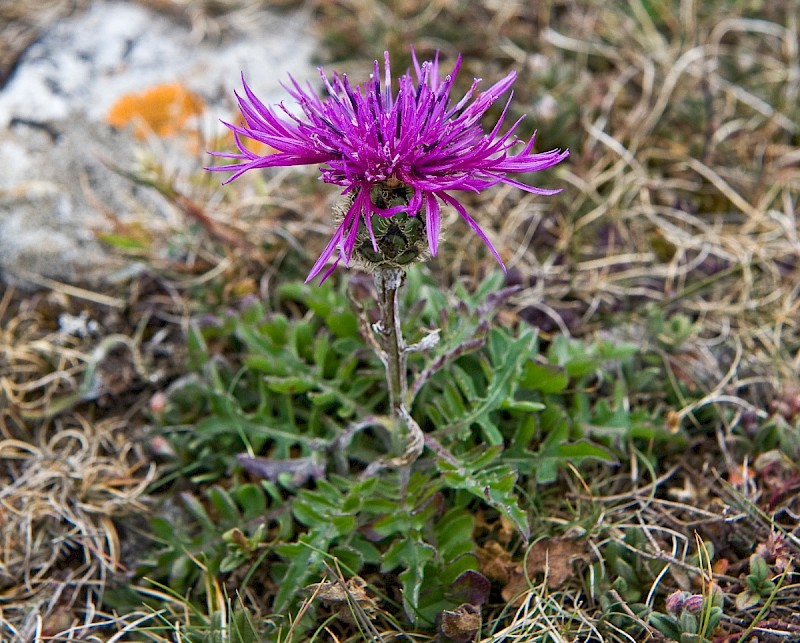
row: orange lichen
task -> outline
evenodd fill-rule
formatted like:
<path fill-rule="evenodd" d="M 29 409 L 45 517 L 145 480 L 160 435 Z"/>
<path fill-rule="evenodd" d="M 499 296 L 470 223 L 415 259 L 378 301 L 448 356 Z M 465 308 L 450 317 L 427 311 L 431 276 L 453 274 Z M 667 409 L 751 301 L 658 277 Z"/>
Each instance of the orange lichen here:
<path fill-rule="evenodd" d="M 204 108 L 202 99 L 179 84 L 161 84 L 139 93 L 130 93 L 123 96 L 111 107 L 106 119 L 112 126 L 121 128 L 133 124 L 135 137 L 142 139 L 152 134 L 165 137 L 178 134 L 190 119 L 201 114 Z"/>

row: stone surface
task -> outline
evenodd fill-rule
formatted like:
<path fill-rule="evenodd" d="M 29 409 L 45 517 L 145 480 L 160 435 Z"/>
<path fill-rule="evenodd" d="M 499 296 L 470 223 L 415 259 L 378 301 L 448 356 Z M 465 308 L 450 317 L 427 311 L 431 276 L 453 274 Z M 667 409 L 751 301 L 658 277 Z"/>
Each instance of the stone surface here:
<path fill-rule="evenodd" d="M 165 83 L 178 83 L 200 96 L 207 108 L 196 125 L 208 136 L 220 130 L 218 119 L 233 115 L 233 90 L 239 88 L 241 72 L 265 101 L 276 102 L 286 97 L 280 84 L 290 74 L 303 81 L 316 74 L 309 60 L 315 43 L 309 33 L 308 16 L 302 13 L 273 13 L 252 9 L 213 38 L 201 38 L 189 23 L 137 4 L 96 0 L 80 11 L 56 22 L 35 42 L 27 47 L 0 95 L 0 274 L 8 281 L 36 283 L 38 277 L 67 281 L 100 279 L 121 261 L 96 240 L 95 231 L 107 229 L 110 215 L 122 219 L 133 210 L 153 216 L 170 216 L 171 206 L 153 191 L 144 191 L 113 171 L 108 164 L 127 165 L 143 142 L 135 141 L 130 131 L 113 129 L 106 120 L 110 107 L 123 96 Z M 201 149 L 191 158 L 178 154 L 192 168 L 209 162 Z"/>

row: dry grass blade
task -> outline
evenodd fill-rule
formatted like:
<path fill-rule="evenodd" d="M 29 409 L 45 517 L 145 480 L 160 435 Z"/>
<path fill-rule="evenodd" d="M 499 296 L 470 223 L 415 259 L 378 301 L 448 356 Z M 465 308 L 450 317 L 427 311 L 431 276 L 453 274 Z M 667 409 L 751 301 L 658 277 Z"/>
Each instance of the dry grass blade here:
<path fill-rule="evenodd" d="M 11 623 L 27 622 L 27 626 L 20 629 L 20 636 L 30 635 L 31 607 L 45 621 L 45 634 L 59 627 L 82 595 L 101 596 L 106 576 L 122 572 L 119 536 L 113 518 L 121 513 L 145 509 L 138 501 L 156 473 L 138 448 L 125 437 L 125 423 L 121 421 L 94 424 L 76 415 L 73 421 L 58 420 L 40 434 L 41 442 L 36 444 L 10 439 L 0 440 L 0 510 L 3 522 L 3 540 L 0 555 L 0 586 L 3 592 L 5 619 Z"/>

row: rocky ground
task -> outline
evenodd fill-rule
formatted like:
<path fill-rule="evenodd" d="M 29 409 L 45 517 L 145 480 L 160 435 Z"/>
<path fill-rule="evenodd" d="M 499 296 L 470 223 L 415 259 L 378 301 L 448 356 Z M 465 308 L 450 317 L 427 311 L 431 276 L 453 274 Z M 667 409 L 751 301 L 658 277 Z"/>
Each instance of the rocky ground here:
<path fill-rule="evenodd" d="M 277 101 L 284 95 L 279 83 L 289 73 L 302 80 L 315 74 L 310 58 L 314 48 L 308 15 L 299 10 L 278 12 L 242 9 L 226 13 L 223 20 L 211 22 L 200 10 L 202 3 L 170 3 L 102 1 L 64 2 L 57 0 L 46 3 L 0 3 L 0 48 L 7 52 L 0 60 L 0 210 L 0 273 L 6 281 L 29 286 L 48 285 L 48 279 L 64 282 L 100 280 L 131 268 L 98 239 L 98 232 L 111 231 L 119 220 L 176 217 L 175 208 L 163 195 L 136 185 L 118 171 L 131 165 L 148 145 L 159 146 L 158 158 L 170 158 L 172 173 L 208 163 L 203 144 L 222 131 L 217 120 L 232 115 L 233 88 L 239 85 L 240 72 L 267 101 Z M 126 108 L 134 101 L 166 102 L 166 118 L 174 118 L 184 131 L 189 127 L 198 134 L 190 148 L 184 138 L 170 137 L 155 120 L 139 124 Z M 164 155 L 162 147 L 182 146 Z"/>

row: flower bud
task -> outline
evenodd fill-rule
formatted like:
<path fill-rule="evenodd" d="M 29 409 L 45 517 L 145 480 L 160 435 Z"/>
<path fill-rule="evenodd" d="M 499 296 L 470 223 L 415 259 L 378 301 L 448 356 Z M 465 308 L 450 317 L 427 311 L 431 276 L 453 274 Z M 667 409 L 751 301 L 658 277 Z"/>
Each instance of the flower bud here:
<path fill-rule="evenodd" d="M 682 610 L 686 596 L 687 596 L 686 592 L 678 590 L 669 595 L 666 600 L 666 608 L 667 612 L 674 615 L 678 613 Z"/>
<path fill-rule="evenodd" d="M 704 597 L 698 594 L 694 594 L 685 598 L 683 605 L 683 610 L 688 612 L 691 614 L 697 614 L 701 612 L 703 608 L 704 602 Z"/>
<path fill-rule="evenodd" d="M 363 216 L 360 220 L 352 255 L 353 259 L 367 270 L 381 268 L 397 268 L 404 270 L 414 263 L 426 260 L 430 255 L 424 209 L 412 214 L 401 212 L 386 217 L 374 212 L 369 215 L 372 229 L 372 237 Z M 370 198 L 374 206 L 384 209 L 408 205 L 413 196 L 413 188 L 401 183 L 386 182 L 377 185 L 372 189 Z M 335 208 L 334 218 L 338 224 L 342 221 L 353 202 L 353 197 L 347 195 Z"/>

